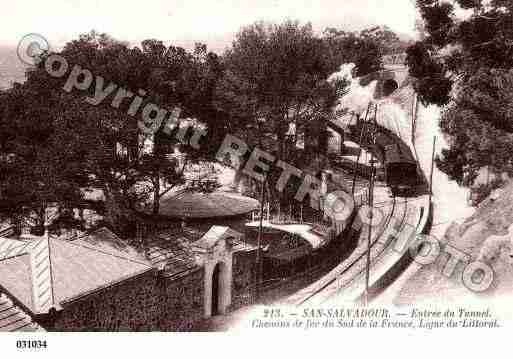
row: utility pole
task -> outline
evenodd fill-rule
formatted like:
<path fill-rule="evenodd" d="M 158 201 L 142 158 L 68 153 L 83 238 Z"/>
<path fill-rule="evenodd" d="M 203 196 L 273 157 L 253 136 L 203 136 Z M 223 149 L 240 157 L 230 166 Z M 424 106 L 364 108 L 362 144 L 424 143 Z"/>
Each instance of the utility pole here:
<path fill-rule="evenodd" d="M 376 103 L 374 106 L 374 121 L 373 121 L 376 126 L 372 132 L 372 137 L 371 137 L 373 145 L 374 144 L 375 144 L 377 128 L 378 123 L 377 120 L 378 111 L 379 107 L 379 103 Z"/>
<path fill-rule="evenodd" d="M 433 180 L 434 164 L 436 148 L 436 144 L 437 138 L 435 135 L 433 138 L 433 140 L 432 159 L 430 177 L 430 181 L 429 196 L 430 203 L 431 203 L 433 192 Z"/>
<path fill-rule="evenodd" d="M 261 276 L 262 260 L 262 244 L 263 226 L 264 206 L 265 184 L 265 180 L 263 180 L 261 185 L 260 214 L 259 224 L 258 241 L 257 258 L 256 262 L 257 266 L 256 275 L 255 288 L 256 286 L 255 297 L 255 302 L 259 301 L 260 295 Z"/>
<path fill-rule="evenodd" d="M 418 113 L 418 95 L 416 94 L 414 94 L 412 105 L 412 140 L 415 144 L 416 128 Z"/>
<path fill-rule="evenodd" d="M 359 145 L 360 145 L 360 149 L 359 153 L 357 157 L 357 160 L 354 167 L 354 172 L 352 186 L 352 194 L 354 198 L 357 173 L 357 170 L 361 155 L 362 150 L 361 152 L 362 142 L 364 137 L 364 133 L 365 133 L 368 115 L 370 111 L 371 105 L 369 102 L 368 107 L 365 116 L 364 123 L 362 124 L 362 128 L 360 136 L 360 140 Z"/>
<path fill-rule="evenodd" d="M 369 195 L 368 199 L 369 211 L 369 226 L 367 240 L 366 265 L 366 281 L 364 297 L 364 303 L 366 307 L 369 302 L 369 291 L 370 273 L 371 251 L 372 234 L 373 218 L 373 196 L 375 176 L 375 162 L 372 153 L 370 153 L 371 171 L 369 186 Z M 375 146 L 376 140 L 376 132 L 377 128 L 375 126 L 371 133 L 371 137 L 372 145 Z M 375 115 L 374 122 L 377 123 L 377 105 L 376 103 L 375 111 Z"/>

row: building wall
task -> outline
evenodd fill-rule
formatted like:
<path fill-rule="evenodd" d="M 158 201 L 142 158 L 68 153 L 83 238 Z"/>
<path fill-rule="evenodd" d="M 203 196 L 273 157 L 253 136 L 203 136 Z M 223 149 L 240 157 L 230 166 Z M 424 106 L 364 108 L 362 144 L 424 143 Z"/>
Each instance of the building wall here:
<path fill-rule="evenodd" d="M 165 278 L 154 270 L 116 285 L 98 291 L 66 305 L 52 318 L 44 318 L 45 326 L 50 331 L 192 331 L 209 315 L 205 312 L 206 304 L 205 267 L 200 268 L 181 277 Z M 231 278 L 231 304 L 226 308 L 228 312 L 246 306 L 254 304 L 256 272 L 256 250 L 233 251 Z M 268 288 L 262 288 L 261 299 L 274 299 L 302 288 L 316 279 L 326 270 L 323 265 L 323 269 L 282 283 L 278 283 Z M 344 247 L 353 241 L 344 241 L 345 245 L 332 244 L 341 253 L 333 256 L 336 262 L 352 251 Z M 324 253 L 318 257 L 321 262 L 325 262 L 327 257 Z M 310 258 L 310 262 L 315 266 L 314 258 Z M 334 250 L 326 248 L 330 253 Z"/>
<path fill-rule="evenodd" d="M 48 329 L 58 331 L 78 331 L 83 330 L 92 331 L 96 330 L 107 331 L 181 331 L 191 329 L 195 323 L 203 318 L 203 271 L 199 270 L 174 280 L 159 277 L 153 271 L 115 286 L 110 287 L 76 301 L 65 306 L 61 312 L 57 313 L 55 323 Z"/>
<path fill-rule="evenodd" d="M 235 310 L 239 308 L 253 304 L 254 300 L 254 296 L 256 275 L 256 250 L 251 251 L 234 252 L 233 262 L 232 297 L 232 302 L 230 310 Z"/>
<path fill-rule="evenodd" d="M 159 318 L 157 321 L 157 326 L 158 330 L 169 331 L 184 331 L 191 330 L 195 324 L 204 318 L 204 300 L 205 296 L 204 289 L 204 271 L 202 267 L 195 271 L 175 280 L 165 279 L 159 284 L 158 296 Z"/>
<path fill-rule="evenodd" d="M 64 306 L 62 311 L 57 313 L 55 322 L 49 330 L 64 331 L 76 331 L 83 330 L 92 331 L 96 330 L 107 331 L 126 331 L 149 330 L 155 329 L 157 325 L 158 304 L 157 285 L 157 278 L 154 272 L 149 272 L 143 275 L 97 292 Z"/>

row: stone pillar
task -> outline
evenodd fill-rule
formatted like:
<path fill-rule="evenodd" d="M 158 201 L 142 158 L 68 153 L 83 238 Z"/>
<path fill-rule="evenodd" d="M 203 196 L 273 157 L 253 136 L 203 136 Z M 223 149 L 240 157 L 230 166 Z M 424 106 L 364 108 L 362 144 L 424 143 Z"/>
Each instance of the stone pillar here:
<path fill-rule="evenodd" d="M 221 314 L 226 314 L 231 303 L 232 285 L 232 254 L 223 258 L 217 258 L 215 256 L 205 262 L 205 267 L 204 286 L 205 290 L 204 307 L 204 312 L 205 318 L 209 318 L 212 316 L 213 288 L 213 278 L 215 267 L 219 265 L 218 300 L 218 312 Z"/>
<path fill-rule="evenodd" d="M 193 249 L 198 264 L 204 266 L 204 317 L 209 319 L 212 315 L 213 291 L 213 280 L 214 272 L 217 266 L 219 271 L 217 292 L 218 298 L 218 310 L 219 314 L 224 314 L 229 310 L 232 300 L 233 264 L 233 255 L 234 251 L 233 244 L 233 239 L 239 239 L 243 235 L 226 227 L 214 226 L 204 236 L 204 237 L 193 244 Z"/>

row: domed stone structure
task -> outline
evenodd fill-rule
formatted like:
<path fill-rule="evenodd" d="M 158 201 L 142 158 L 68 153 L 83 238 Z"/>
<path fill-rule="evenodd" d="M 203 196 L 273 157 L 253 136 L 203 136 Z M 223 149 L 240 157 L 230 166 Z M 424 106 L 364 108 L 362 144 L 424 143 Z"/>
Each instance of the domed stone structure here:
<path fill-rule="evenodd" d="M 162 198 L 160 205 L 160 215 L 171 218 L 184 219 L 207 219 L 237 217 L 247 214 L 259 209 L 259 201 L 252 198 L 243 196 L 236 193 L 218 191 L 211 193 L 202 193 L 190 191 L 185 191 L 176 195 Z"/>

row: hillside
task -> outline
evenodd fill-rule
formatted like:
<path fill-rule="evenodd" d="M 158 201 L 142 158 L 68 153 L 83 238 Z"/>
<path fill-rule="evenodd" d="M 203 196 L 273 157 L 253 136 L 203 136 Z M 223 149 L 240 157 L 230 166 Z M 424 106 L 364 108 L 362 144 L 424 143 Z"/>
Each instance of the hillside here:
<path fill-rule="evenodd" d="M 12 82 L 23 82 L 25 79 L 25 65 L 18 59 L 15 47 L 0 46 L 0 89 L 4 89 L 12 86 Z"/>
<path fill-rule="evenodd" d="M 457 303 L 462 301 L 479 302 L 483 300 L 489 303 L 506 300 L 513 292 L 513 262 L 510 256 L 511 250 L 511 239 L 513 235 L 513 183 L 509 182 L 502 188 L 497 190 L 482 203 L 473 215 L 460 224 L 453 222 L 446 232 L 441 242 L 452 246 L 469 255 L 472 260 L 481 260 L 489 264 L 494 271 L 495 277 L 491 287 L 483 293 L 475 293 L 466 288 L 461 281 L 462 272 L 465 266 L 459 264 L 452 276 L 448 278 L 442 274 L 448 259 L 448 255 L 442 255 L 434 264 L 420 268 L 406 283 L 395 299 L 395 303 L 399 305 L 409 305 L 423 301 L 434 303 L 438 302 L 442 292 L 444 303 Z"/>

